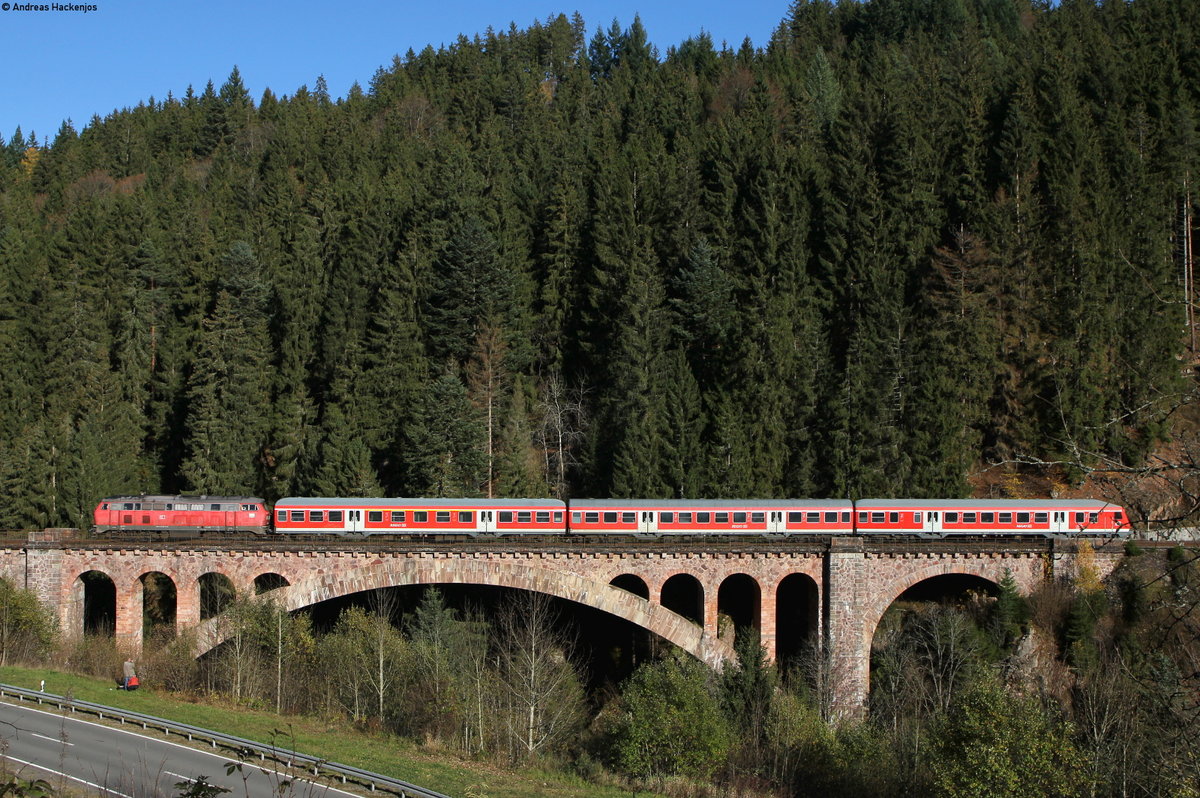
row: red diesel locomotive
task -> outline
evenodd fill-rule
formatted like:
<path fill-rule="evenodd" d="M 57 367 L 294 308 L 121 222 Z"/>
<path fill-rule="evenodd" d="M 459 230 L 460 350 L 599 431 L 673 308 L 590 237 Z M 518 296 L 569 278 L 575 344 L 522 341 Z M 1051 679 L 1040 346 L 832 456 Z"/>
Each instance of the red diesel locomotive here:
<path fill-rule="evenodd" d="M 109 497 L 101 500 L 94 512 L 93 521 L 95 531 L 101 533 L 115 532 L 216 533 L 241 533 L 264 534 L 269 528 L 270 516 L 265 502 L 258 497 L 185 495 L 142 495 Z"/>

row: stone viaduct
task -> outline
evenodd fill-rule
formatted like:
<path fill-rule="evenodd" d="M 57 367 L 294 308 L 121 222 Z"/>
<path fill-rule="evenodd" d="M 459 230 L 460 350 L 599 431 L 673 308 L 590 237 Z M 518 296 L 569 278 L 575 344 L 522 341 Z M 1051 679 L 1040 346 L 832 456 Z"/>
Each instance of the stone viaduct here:
<path fill-rule="evenodd" d="M 57 613 L 64 632 L 83 633 L 87 576 L 112 579 L 116 636 L 135 651 L 140 647 L 144 613 L 143 586 L 149 573 L 171 580 L 175 589 L 175 619 L 178 628 L 202 625 L 202 584 L 217 574 L 240 595 L 252 595 L 266 586 L 290 611 L 361 591 L 396 586 L 432 584 L 490 585 L 538 592 L 601 610 L 631 621 L 716 667 L 733 656 L 729 626 L 717 619 L 728 615 L 739 627 L 754 626 L 770 658 L 798 651 L 801 644 L 819 644 L 830 672 L 836 711 L 843 716 L 861 716 L 869 687 L 869 657 L 875 629 L 888 607 L 906 591 L 934 580 L 987 590 L 1009 571 L 1022 591 L 1029 592 L 1045 579 L 1074 578 L 1082 567 L 1091 567 L 1103 578 L 1117 564 L 1123 550 L 1117 542 L 1078 545 L 1064 540 L 994 541 L 939 540 L 881 541 L 860 537 L 719 543 L 678 540 L 537 543 L 510 539 L 475 539 L 451 544 L 414 542 L 381 544 L 346 539 L 306 545 L 271 540 L 140 544 L 73 538 L 69 531 L 46 530 L 0 548 L 0 574 L 33 591 Z M 205 650 L 220 642 L 212 622 L 200 626 Z"/>

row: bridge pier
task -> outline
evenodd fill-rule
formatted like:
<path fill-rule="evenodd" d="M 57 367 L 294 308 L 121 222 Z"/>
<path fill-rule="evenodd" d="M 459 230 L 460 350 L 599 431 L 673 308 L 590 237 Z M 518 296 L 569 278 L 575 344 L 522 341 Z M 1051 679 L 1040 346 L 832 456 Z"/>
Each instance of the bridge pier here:
<path fill-rule="evenodd" d="M 867 698 L 870 646 L 875 627 L 866 630 L 862 604 L 867 588 L 867 567 L 863 538 L 834 538 L 831 542 L 826 564 L 824 598 L 825 635 L 823 639 L 823 661 L 829 670 L 833 715 L 837 719 L 856 719 L 865 715 Z"/>

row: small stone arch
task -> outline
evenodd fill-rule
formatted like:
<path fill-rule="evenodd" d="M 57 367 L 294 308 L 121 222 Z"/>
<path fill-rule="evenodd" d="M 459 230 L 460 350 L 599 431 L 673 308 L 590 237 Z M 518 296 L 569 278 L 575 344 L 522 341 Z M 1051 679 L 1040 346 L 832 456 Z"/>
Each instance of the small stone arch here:
<path fill-rule="evenodd" d="M 665 580 L 660 591 L 660 602 L 662 606 L 690 620 L 697 625 L 704 626 L 704 589 L 702 583 L 690 573 L 678 573 Z"/>
<path fill-rule="evenodd" d="M 214 570 L 203 574 L 197 579 L 199 594 L 199 617 L 202 621 L 220 614 L 237 598 L 237 592 L 233 580 L 226 574 Z"/>
<path fill-rule="evenodd" d="M 254 595 L 259 595 L 292 584 L 286 577 L 278 573 L 272 572 L 268 572 L 257 575 L 253 581 L 253 591 Z"/>
<path fill-rule="evenodd" d="M 791 573 L 780 580 L 775 590 L 776 661 L 786 667 L 788 663 L 794 661 L 819 641 L 821 608 L 819 586 L 811 575 L 803 573 Z"/>
<path fill-rule="evenodd" d="M 717 591 L 717 604 L 719 616 L 724 616 L 732 620 L 734 637 L 728 641 L 732 643 L 739 636 L 748 632 L 758 633 L 761 619 L 762 591 L 759 582 L 753 577 L 744 573 L 737 573 L 727 576 L 720 584 Z"/>
<path fill-rule="evenodd" d="M 277 598 L 289 612 L 344 595 L 383 588 L 427 584 L 473 584 L 512 588 L 542 593 L 602 610 L 638 625 L 674 644 L 714 668 L 734 657 L 730 644 L 708 637 L 697 624 L 665 607 L 654 604 L 621 588 L 579 575 L 530 566 L 526 561 L 503 562 L 472 560 L 430 559 L 374 562 L 341 572 L 318 574 L 278 590 Z M 224 641 L 218 617 L 202 623 L 198 629 L 196 655 L 201 656 Z"/>
<path fill-rule="evenodd" d="M 622 574 L 613 578 L 608 584 L 625 590 L 638 596 L 643 599 L 649 600 L 649 588 L 645 581 L 640 577 L 633 574 Z"/>
<path fill-rule="evenodd" d="M 178 586 L 171 576 L 161 571 L 146 571 L 138 577 L 136 589 L 140 594 L 140 603 L 142 612 L 141 623 L 141 630 L 143 637 L 149 632 L 159 628 L 175 630 L 178 616 Z"/>
<path fill-rule="evenodd" d="M 67 610 L 64 627 L 71 634 L 114 636 L 116 628 L 117 606 L 117 591 L 115 582 L 109 574 L 98 570 L 89 570 L 79 574 L 72 582 L 70 603 Z"/>

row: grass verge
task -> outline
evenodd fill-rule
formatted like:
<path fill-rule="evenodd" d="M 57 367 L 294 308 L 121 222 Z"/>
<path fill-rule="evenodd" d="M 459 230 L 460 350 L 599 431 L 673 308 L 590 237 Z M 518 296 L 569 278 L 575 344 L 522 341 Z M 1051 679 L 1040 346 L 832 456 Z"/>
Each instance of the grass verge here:
<path fill-rule="evenodd" d="M 532 769 L 503 769 L 488 763 L 424 750 L 407 740 L 391 735 L 365 733 L 347 724 L 332 724 L 308 717 L 278 715 L 231 705 L 194 702 L 145 688 L 132 692 L 116 691 L 107 680 L 35 668 L 1 667 L 0 682 L 37 691 L 44 679 L 46 692 L 151 715 L 297 751 L 401 779 L 458 798 L 528 798 L 535 795 L 550 798 L 614 798 L 631 795 L 627 790 L 591 784 L 565 774 Z"/>

